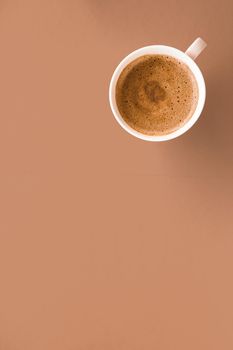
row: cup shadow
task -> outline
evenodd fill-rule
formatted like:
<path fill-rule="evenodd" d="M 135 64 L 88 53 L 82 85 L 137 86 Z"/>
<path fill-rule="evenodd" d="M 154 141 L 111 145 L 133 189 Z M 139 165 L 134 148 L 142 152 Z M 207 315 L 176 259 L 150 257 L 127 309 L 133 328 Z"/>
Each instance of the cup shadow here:
<path fill-rule="evenodd" d="M 209 168 L 218 170 L 221 167 L 225 167 L 227 159 L 231 159 L 232 153 L 233 142 L 230 131 L 233 127 L 233 121 L 229 117 L 229 108 L 226 106 L 228 102 L 229 96 L 227 96 L 227 85 L 229 85 L 228 77 L 225 77 L 220 74 L 216 76 L 206 77 L 206 90 L 207 90 L 205 107 L 200 118 L 189 132 L 176 140 L 177 144 L 183 149 L 182 154 L 189 151 L 205 153 L 205 156 L 208 160 Z"/>

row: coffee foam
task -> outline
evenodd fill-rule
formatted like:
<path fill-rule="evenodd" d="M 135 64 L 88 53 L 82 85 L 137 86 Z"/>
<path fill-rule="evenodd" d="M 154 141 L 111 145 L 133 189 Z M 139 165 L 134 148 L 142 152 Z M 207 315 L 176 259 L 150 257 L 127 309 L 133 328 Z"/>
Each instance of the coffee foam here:
<path fill-rule="evenodd" d="M 185 64 L 170 56 L 158 55 L 146 55 L 140 57 L 129 64 L 122 72 L 118 80 L 116 87 L 116 100 L 119 111 L 124 120 L 134 129 L 144 134 L 151 135 L 161 135 L 168 134 L 178 129 L 186 123 L 193 114 L 197 104 L 198 96 L 198 89 L 197 84 L 192 72 Z"/>

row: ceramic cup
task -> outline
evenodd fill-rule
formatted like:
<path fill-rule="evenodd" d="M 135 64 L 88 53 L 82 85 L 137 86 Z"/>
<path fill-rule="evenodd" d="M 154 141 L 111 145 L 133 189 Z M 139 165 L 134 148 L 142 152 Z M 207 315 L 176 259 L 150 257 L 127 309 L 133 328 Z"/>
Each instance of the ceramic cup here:
<path fill-rule="evenodd" d="M 203 109 L 206 95 L 206 90 L 204 78 L 198 66 L 194 61 L 207 45 L 201 38 L 197 38 L 188 49 L 184 52 L 170 46 L 158 45 L 153 45 L 144 47 L 132 52 L 122 60 L 115 70 L 111 79 L 109 90 L 109 100 L 112 111 L 117 121 L 127 132 L 136 137 L 148 141 L 165 141 L 173 139 L 183 134 L 191 128 L 198 119 Z M 192 116 L 183 126 L 171 133 L 157 136 L 155 135 L 147 135 L 137 131 L 127 124 L 119 112 L 116 102 L 115 96 L 116 84 L 123 69 L 131 62 L 142 55 L 158 54 L 171 56 L 185 63 L 190 69 L 194 75 L 197 82 L 198 88 L 199 96 L 196 108 Z"/>

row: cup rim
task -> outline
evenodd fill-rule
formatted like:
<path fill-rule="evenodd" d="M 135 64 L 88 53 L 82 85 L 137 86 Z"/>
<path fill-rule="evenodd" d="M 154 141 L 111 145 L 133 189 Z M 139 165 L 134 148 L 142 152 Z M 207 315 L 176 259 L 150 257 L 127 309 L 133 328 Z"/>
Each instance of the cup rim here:
<path fill-rule="evenodd" d="M 140 139 L 147 141 L 157 142 L 170 140 L 182 135 L 190 129 L 196 122 L 199 118 L 203 109 L 205 103 L 206 93 L 206 88 L 204 78 L 200 69 L 193 59 L 189 57 L 186 53 L 180 50 L 170 46 L 162 45 L 149 45 L 135 50 L 122 59 L 116 68 L 112 76 L 109 87 L 109 101 L 112 112 L 115 118 L 122 128 L 130 134 Z M 191 70 L 195 78 L 198 85 L 199 94 L 196 108 L 193 114 L 189 120 L 180 128 L 168 134 L 162 135 L 147 135 L 137 131 L 127 124 L 121 115 L 119 111 L 116 103 L 115 94 L 115 90 L 116 84 L 121 73 L 124 68 L 131 62 L 135 59 L 146 54 L 162 54 L 174 57 L 180 60 L 188 66 Z"/>

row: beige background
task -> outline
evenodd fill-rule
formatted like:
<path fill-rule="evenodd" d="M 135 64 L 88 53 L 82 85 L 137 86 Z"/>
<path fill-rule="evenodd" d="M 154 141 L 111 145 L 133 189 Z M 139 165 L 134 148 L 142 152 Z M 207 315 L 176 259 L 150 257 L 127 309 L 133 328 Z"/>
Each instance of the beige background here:
<path fill-rule="evenodd" d="M 174 1 L 36 0 L 0 1 L 0 164 L 0 350 L 233 350 L 233 283 L 232 279 L 233 259 L 233 164 L 232 73 L 233 46 L 232 41 L 232 6 L 230 0 L 214 1 Z M 108 85 L 112 72 L 121 59 L 132 50 L 149 44 L 162 43 L 185 50 L 199 34 L 208 42 L 208 49 L 197 59 L 207 83 L 207 99 L 205 109 L 198 123 L 185 136 L 167 143 L 154 144 L 135 139 L 120 128 L 112 116 L 108 103 Z"/>

